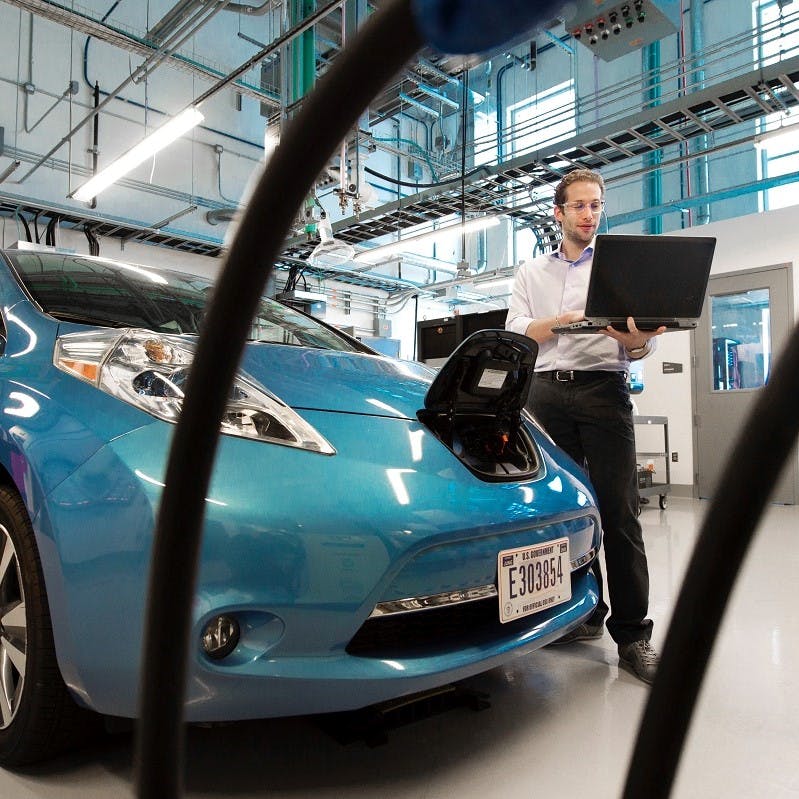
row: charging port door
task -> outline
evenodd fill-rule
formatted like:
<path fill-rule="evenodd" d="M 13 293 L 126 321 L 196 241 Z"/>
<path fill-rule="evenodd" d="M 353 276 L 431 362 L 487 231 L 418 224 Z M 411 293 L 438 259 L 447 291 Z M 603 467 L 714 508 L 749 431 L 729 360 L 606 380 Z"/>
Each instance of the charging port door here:
<path fill-rule="evenodd" d="M 483 330 L 475 333 L 461 343 L 441 368 L 426 394 L 424 408 L 418 412 L 419 419 L 472 471 L 483 479 L 494 481 L 518 480 L 533 476 L 539 468 L 537 450 L 521 415 L 529 394 L 538 348 L 536 342 L 525 336 L 502 330 Z"/>

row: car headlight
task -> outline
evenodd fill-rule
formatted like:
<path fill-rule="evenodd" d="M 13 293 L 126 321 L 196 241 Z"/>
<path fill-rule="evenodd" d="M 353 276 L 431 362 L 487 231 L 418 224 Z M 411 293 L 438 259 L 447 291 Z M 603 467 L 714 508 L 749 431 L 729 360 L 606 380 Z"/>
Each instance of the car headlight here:
<path fill-rule="evenodd" d="M 182 408 L 184 392 L 195 351 L 195 343 L 190 339 L 138 329 L 106 330 L 65 334 L 56 340 L 53 360 L 56 367 L 164 421 L 176 423 Z M 267 392 L 249 377 L 239 373 L 235 377 L 221 424 L 221 433 L 299 448 L 325 454 L 335 454 L 334 448 L 310 425 L 289 407 Z"/>

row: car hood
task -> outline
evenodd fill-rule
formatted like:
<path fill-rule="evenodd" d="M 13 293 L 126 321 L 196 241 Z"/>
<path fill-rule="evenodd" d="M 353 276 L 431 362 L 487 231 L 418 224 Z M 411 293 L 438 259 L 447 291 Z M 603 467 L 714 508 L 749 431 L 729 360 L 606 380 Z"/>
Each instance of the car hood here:
<path fill-rule="evenodd" d="M 426 394 L 436 372 L 417 362 L 395 360 L 381 356 L 350 352 L 343 352 L 273 344 L 250 343 L 245 348 L 240 367 L 282 401 L 296 409 L 307 409 L 415 419 L 418 411 L 424 407 Z"/>

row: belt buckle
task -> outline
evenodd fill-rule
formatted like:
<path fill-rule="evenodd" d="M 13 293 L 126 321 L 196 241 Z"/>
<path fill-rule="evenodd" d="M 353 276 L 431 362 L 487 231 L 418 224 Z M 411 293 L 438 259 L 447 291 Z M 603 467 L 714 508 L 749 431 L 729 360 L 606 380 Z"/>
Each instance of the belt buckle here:
<path fill-rule="evenodd" d="M 572 382 L 574 379 L 574 370 L 556 370 L 555 373 L 555 380 L 559 382 Z"/>

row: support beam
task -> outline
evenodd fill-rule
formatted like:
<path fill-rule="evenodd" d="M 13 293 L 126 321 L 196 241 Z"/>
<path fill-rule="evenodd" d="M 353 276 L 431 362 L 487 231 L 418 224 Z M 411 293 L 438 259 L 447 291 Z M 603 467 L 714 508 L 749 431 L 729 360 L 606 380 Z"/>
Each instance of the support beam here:
<path fill-rule="evenodd" d="M 615 227 L 649 219 L 669 213 L 682 212 L 708 204 L 738 197 L 787 185 L 799 183 L 799 171 L 739 185 L 727 189 L 686 198 L 682 198 L 653 207 L 616 215 L 608 218 L 608 228 Z"/>

